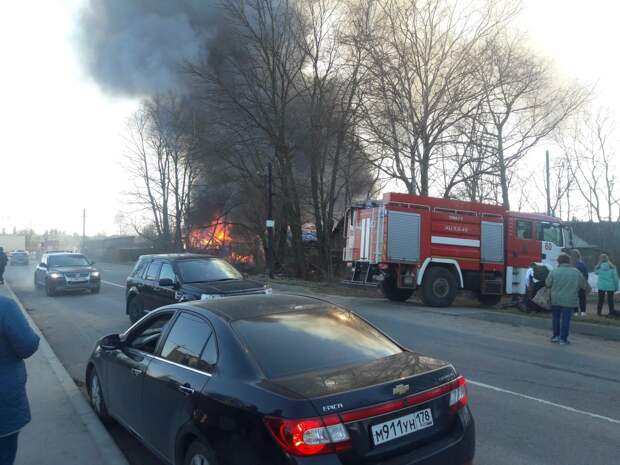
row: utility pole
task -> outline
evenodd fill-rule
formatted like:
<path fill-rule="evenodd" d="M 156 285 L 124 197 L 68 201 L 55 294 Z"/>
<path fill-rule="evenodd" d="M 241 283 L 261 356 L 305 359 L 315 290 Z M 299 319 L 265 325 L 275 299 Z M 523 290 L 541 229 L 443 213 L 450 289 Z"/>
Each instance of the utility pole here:
<path fill-rule="evenodd" d="M 83 225 L 82 232 L 82 252 L 84 252 L 85 247 L 86 233 L 85 235 L 86 219 L 86 210 L 84 207 L 83 211 L 82 220 Z"/>
<path fill-rule="evenodd" d="M 550 165 L 549 152 L 547 149 L 546 154 L 546 190 L 547 210 L 547 214 L 551 216 L 551 197 L 550 174 Z"/>
<path fill-rule="evenodd" d="M 270 161 L 268 164 L 268 215 L 266 223 L 267 231 L 267 261 L 268 275 L 271 280 L 274 276 L 274 270 L 273 272 L 274 265 L 273 242 L 273 231 L 274 227 L 273 212 L 273 202 L 272 179 L 272 164 Z"/>

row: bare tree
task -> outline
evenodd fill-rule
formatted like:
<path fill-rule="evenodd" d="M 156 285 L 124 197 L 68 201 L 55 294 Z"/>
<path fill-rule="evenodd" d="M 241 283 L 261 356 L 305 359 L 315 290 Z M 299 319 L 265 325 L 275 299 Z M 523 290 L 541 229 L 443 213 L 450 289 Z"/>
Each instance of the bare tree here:
<path fill-rule="evenodd" d="M 496 171 L 501 189 L 501 202 L 506 208 L 510 208 L 509 192 L 510 182 L 510 173 L 529 151 L 542 140 L 550 136 L 562 122 L 581 107 L 589 97 L 589 91 L 573 84 L 563 85 L 554 77 L 552 68 L 548 62 L 535 56 L 532 51 L 525 48 L 521 45 L 523 38 L 515 34 L 502 34 L 494 37 L 484 46 L 478 68 L 478 78 L 484 88 L 483 99 L 486 107 L 479 121 L 484 128 L 486 149 L 494 154 Z"/>
<path fill-rule="evenodd" d="M 439 148 L 452 141 L 451 129 L 478 107 L 481 89 L 475 78 L 476 62 L 475 55 L 482 42 L 494 36 L 519 9 L 502 2 L 472 2 L 466 5 L 449 0 L 425 0 L 413 1 L 391 0 L 365 0 L 367 29 L 363 34 L 367 39 L 369 76 L 362 133 L 375 155 L 372 160 L 388 177 L 401 181 L 410 193 L 429 195 L 433 169 L 443 154 Z"/>
<path fill-rule="evenodd" d="M 567 165 L 574 182 L 575 189 L 587 207 L 590 220 L 609 221 L 620 220 L 620 193 L 618 188 L 617 144 L 615 133 L 614 123 L 606 110 L 600 110 L 596 112 L 584 110 L 568 122 L 557 139 L 558 144 L 562 147 L 567 161 Z"/>
<path fill-rule="evenodd" d="M 291 125 L 295 120 L 294 107 L 300 95 L 297 85 L 306 58 L 297 39 L 300 18 L 292 0 L 232 0 L 224 4 L 224 20 L 228 21 L 235 34 L 232 39 L 237 43 L 229 44 L 230 50 L 216 63 L 189 64 L 188 68 L 195 79 L 209 94 L 210 103 L 216 103 L 221 108 L 233 109 L 237 114 L 236 121 L 240 116 L 269 142 L 273 151 L 271 158 L 277 171 L 287 222 L 291 230 L 291 240 L 297 276 L 302 276 L 305 272 L 301 227 L 302 215 L 300 195 L 295 175 L 294 160 L 296 152 L 292 142 Z"/>
<path fill-rule="evenodd" d="M 134 190 L 131 194 L 133 204 L 138 206 L 140 210 L 149 212 L 149 219 L 146 226 L 134 223 L 137 232 L 157 242 L 159 246 L 168 249 L 181 249 L 186 235 L 185 223 L 191 203 L 191 192 L 197 173 L 193 168 L 193 148 L 192 135 L 187 133 L 187 128 L 182 122 L 184 108 L 181 99 L 171 95 L 164 97 L 154 97 L 144 101 L 128 122 L 127 149 L 127 168 L 135 180 Z M 154 236 L 148 233 L 152 230 L 148 225 L 152 225 Z"/>
<path fill-rule="evenodd" d="M 355 141 L 355 129 L 360 107 L 359 91 L 364 69 L 362 65 L 366 54 L 359 40 L 353 32 L 358 11 L 347 2 L 340 0 L 310 0 L 299 7 L 304 26 L 300 30 L 300 43 L 306 57 L 307 64 L 300 76 L 306 118 L 302 119 L 308 130 L 299 132 L 300 136 L 299 146 L 309 165 L 311 203 L 324 272 L 330 277 L 333 273 L 331 256 L 332 248 L 332 231 L 336 220 L 335 214 L 345 188 L 351 190 L 350 181 L 359 179 L 352 170 L 356 165 L 352 158 L 356 155 L 363 160 L 359 145 Z M 342 168 L 349 168 L 345 176 Z M 362 170 L 369 165 L 364 162 Z M 343 167 L 348 161 L 350 167 Z"/>

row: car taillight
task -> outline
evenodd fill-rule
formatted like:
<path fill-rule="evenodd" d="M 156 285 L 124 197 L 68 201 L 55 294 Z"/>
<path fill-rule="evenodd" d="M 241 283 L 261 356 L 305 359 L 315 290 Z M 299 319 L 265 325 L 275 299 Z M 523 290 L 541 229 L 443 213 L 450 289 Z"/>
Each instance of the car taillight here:
<path fill-rule="evenodd" d="M 288 453 L 298 456 L 309 456 L 341 452 L 351 449 L 352 445 L 348 432 L 337 416 L 296 420 L 273 417 L 266 417 L 264 421 L 269 430 L 279 445 Z"/>
<path fill-rule="evenodd" d="M 454 386 L 450 393 L 450 399 L 449 403 L 451 412 L 455 413 L 467 405 L 468 400 L 468 396 L 467 391 L 466 382 L 465 378 L 461 376 L 453 382 Z"/>

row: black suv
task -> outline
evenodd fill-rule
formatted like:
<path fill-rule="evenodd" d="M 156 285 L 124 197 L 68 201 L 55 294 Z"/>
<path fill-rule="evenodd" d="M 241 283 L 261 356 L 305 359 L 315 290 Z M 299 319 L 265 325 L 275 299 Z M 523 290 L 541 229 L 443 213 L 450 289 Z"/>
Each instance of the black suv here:
<path fill-rule="evenodd" d="M 52 296 L 61 291 L 88 290 L 94 294 L 99 293 L 101 280 L 99 271 L 93 267 L 94 262 L 87 259 L 84 255 L 75 253 L 48 253 L 43 255 L 40 263 L 35 270 L 34 277 L 34 284 L 36 288 L 44 287 L 48 296 Z"/>
<path fill-rule="evenodd" d="M 263 294 L 271 294 L 271 289 L 257 281 L 246 279 L 230 264 L 224 260 L 207 255 L 193 254 L 164 254 L 141 256 L 127 279 L 126 294 L 126 312 L 133 324 L 150 311 L 160 307 L 178 302 L 197 300 L 210 300 L 234 295 Z"/>

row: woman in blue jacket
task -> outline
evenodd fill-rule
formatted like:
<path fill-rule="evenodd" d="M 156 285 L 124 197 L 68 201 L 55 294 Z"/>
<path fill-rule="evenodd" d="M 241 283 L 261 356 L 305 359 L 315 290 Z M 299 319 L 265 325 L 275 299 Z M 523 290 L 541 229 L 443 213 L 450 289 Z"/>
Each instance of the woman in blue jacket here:
<path fill-rule="evenodd" d="M 614 308 L 614 293 L 618 291 L 619 283 L 619 277 L 616 267 L 611 262 L 606 254 L 600 254 L 599 261 L 595 269 L 595 272 L 598 277 L 598 296 L 597 315 L 601 315 L 604 302 L 606 295 L 608 300 L 609 310 L 608 317 L 617 317 L 618 315 Z"/>
<path fill-rule="evenodd" d="M 17 449 L 17 440 L 19 432 L 30 420 L 30 411 L 26 391 L 26 370 L 24 360 L 32 355 L 38 348 L 39 338 L 31 329 L 16 303 L 11 299 L 0 296 L 0 465 L 14 465 Z"/>

